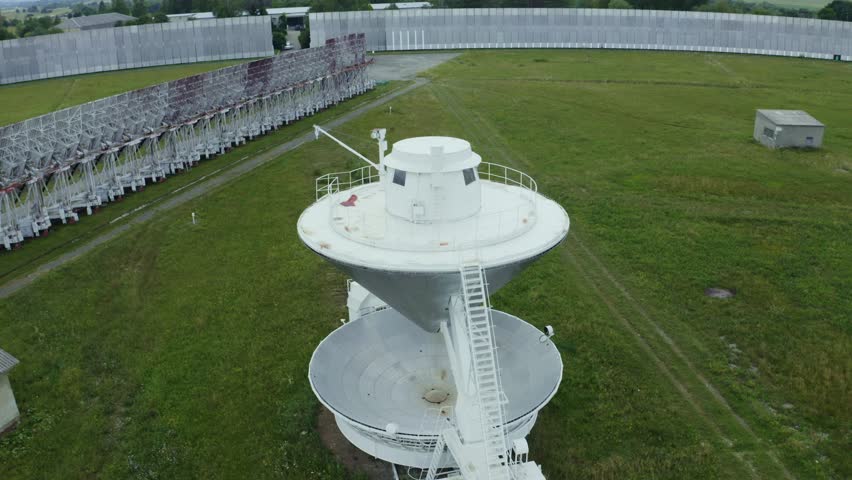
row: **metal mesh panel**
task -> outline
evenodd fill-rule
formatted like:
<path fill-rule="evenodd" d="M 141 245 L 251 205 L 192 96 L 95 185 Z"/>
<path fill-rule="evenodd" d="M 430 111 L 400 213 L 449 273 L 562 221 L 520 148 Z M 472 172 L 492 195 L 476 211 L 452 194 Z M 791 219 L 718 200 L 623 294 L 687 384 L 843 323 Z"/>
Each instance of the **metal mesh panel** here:
<path fill-rule="evenodd" d="M 10 40 L 0 42 L 0 84 L 5 84 L 85 73 L 212 60 L 262 57 L 273 55 L 269 17 L 247 17 L 239 19 L 223 19 L 102 29 Z M 211 58 L 210 51 L 218 51 L 218 55 Z"/>
<path fill-rule="evenodd" d="M 365 91 L 373 86 L 366 73 L 365 35 L 349 35 L 317 48 L 297 51 L 209 72 L 121 94 L 54 112 L 0 128 L 0 244 L 7 248 L 50 227 L 53 221 L 74 222 L 79 211 L 91 212 L 104 202 L 111 201 L 152 181 L 158 181 L 205 158 Z M 176 29 L 177 34 L 196 34 L 194 29 Z M 254 22 L 244 20 L 237 24 L 249 29 Z"/>
<path fill-rule="evenodd" d="M 466 48 L 606 48 L 725 52 L 832 59 L 836 54 L 846 61 L 852 61 L 852 23 L 822 20 L 719 13 L 588 9 L 491 8 L 487 9 L 448 9 L 315 13 L 310 14 L 312 46 L 322 45 L 327 39 L 350 33 L 366 33 L 368 48 L 372 50 L 410 50 Z"/>

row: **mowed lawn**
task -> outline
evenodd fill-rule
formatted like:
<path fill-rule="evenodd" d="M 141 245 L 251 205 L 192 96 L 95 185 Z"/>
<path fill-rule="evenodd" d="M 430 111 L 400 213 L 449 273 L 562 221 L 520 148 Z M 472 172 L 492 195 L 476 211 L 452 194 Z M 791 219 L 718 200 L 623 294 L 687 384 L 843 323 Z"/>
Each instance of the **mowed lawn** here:
<path fill-rule="evenodd" d="M 154 67 L 139 69 L 107 72 L 20 83 L 0 86 L 0 127 L 50 112 L 109 96 L 244 62 L 248 60 L 229 60 L 223 61 Z"/>
<path fill-rule="evenodd" d="M 852 123 L 852 65 L 791 59 L 676 53 L 529 50 L 469 52 L 430 72 L 431 83 L 357 120 L 336 131 L 364 153 L 375 156 L 368 130 L 384 126 L 391 141 L 417 135 L 452 135 L 468 139 L 485 160 L 520 168 L 536 178 L 541 192 L 561 202 L 573 219 L 568 240 L 495 295 L 492 303 L 539 326 L 554 325 L 566 368 L 562 388 L 543 412 L 530 439 L 533 455 L 550 479 L 850 478 L 852 303 Z M 0 441 L 2 478 L 352 478 L 321 444 L 315 426 L 318 405 L 307 382 L 307 366 L 313 347 L 345 317 L 345 277 L 307 251 L 298 241 L 294 222 L 313 198 L 313 178 L 322 172 L 351 169 L 361 164 L 328 140 L 308 144 L 214 192 L 147 223 L 0 302 L 0 345 L 22 360 L 11 378 L 24 416 L 20 429 Z M 750 140 L 755 108 L 805 109 L 828 125 L 824 150 L 770 151 Z M 732 288 L 737 296 L 725 300 L 705 297 L 706 287 Z"/>

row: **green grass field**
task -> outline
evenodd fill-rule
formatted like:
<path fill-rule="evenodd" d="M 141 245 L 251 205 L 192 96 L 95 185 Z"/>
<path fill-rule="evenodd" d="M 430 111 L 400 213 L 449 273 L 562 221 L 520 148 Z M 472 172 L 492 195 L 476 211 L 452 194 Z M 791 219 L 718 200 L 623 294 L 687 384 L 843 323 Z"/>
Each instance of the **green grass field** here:
<path fill-rule="evenodd" d="M 34 12 L 26 12 L 26 8 L 22 7 L 18 7 L 16 8 L 4 8 L 0 9 L 0 16 L 10 20 L 17 19 L 22 21 L 26 19 L 28 15 L 30 15 L 37 18 L 45 16 L 60 16 L 65 15 L 71 12 L 71 8 L 65 7 L 55 8 L 48 13 Z"/>
<path fill-rule="evenodd" d="M 568 240 L 494 296 L 494 305 L 540 326 L 554 324 L 566 369 L 561 390 L 540 416 L 530 440 L 533 455 L 550 479 L 850 478 L 852 436 L 852 299 L 852 125 L 848 123 L 852 92 L 852 65 L 792 59 L 677 53 L 589 51 L 478 51 L 467 53 L 430 72 L 432 82 L 393 102 L 393 114 L 381 108 L 336 130 L 367 154 L 374 153 L 368 130 L 385 125 L 390 141 L 423 134 L 454 135 L 470 140 L 482 159 L 523 169 L 537 179 L 540 191 L 562 203 L 573 219 Z M 359 164 L 329 140 L 310 143 L 237 180 L 133 230 L 0 303 L 0 345 L 22 359 L 11 378 L 24 417 L 19 430 L 0 441 L 0 470 L 5 478 L 352 478 L 321 444 L 315 426 L 318 407 L 305 376 L 311 351 L 345 314 L 345 278 L 299 244 L 294 225 L 300 213 L 313 199 L 313 178 L 320 173 L 351 168 Z M 803 108 L 828 125 L 824 149 L 816 151 L 770 151 L 750 140 L 755 108 Z M 735 288 L 736 297 L 722 301 L 703 296 L 706 287 Z M 0 269 L 19 253 L 41 247 L 33 241 L 21 252 L 0 256 Z M 201 223 L 190 224 L 193 210 Z"/>
<path fill-rule="evenodd" d="M 108 96 L 208 71 L 243 62 L 248 60 L 231 60 L 225 61 L 166 66 L 132 70 L 117 71 L 59 78 L 0 86 L 0 126 L 13 123 L 60 109 L 69 107 Z"/>

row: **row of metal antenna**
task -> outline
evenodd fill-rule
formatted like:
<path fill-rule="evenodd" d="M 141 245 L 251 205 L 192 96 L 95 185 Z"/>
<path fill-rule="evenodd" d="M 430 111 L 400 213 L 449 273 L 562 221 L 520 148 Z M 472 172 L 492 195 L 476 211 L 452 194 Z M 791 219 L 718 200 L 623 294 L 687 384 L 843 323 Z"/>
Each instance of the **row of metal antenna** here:
<path fill-rule="evenodd" d="M 373 84 L 367 77 L 362 38 L 348 43 L 347 47 L 355 50 L 346 63 L 331 62 L 333 70 L 318 71 L 317 76 L 297 83 L 275 88 L 280 82 L 266 81 L 267 88 L 257 90 L 257 94 L 236 102 L 228 102 L 179 123 L 142 129 L 142 133 L 132 134 L 123 133 L 120 141 L 87 155 L 78 155 L 65 162 L 51 162 L 48 167 L 32 172 L 25 181 L 18 181 L 0 187 L 0 245 L 8 250 L 21 245 L 25 238 L 42 236 L 54 224 L 75 223 L 83 211 L 92 215 L 103 203 L 121 200 L 126 193 L 141 190 L 147 183 L 163 181 L 167 176 L 189 169 L 200 161 L 296 120 L 310 115 L 371 88 Z"/>

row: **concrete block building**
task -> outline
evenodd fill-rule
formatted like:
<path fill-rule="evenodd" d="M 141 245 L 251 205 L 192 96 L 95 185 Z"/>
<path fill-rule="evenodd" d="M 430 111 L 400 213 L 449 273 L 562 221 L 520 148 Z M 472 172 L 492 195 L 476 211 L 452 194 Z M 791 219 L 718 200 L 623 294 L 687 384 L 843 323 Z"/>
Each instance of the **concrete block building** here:
<path fill-rule="evenodd" d="M 759 109 L 756 114 L 753 136 L 755 140 L 770 148 L 818 148 L 822 146 L 825 126 L 806 112 L 797 110 L 779 110 Z"/>
<path fill-rule="evenodd" d="M 0 435 L 14 427 L 17 423 L 19 418 L 19 413 L 8 376 L 9 372 L 19 363 L 17 359 L 0 348 Z"/>

